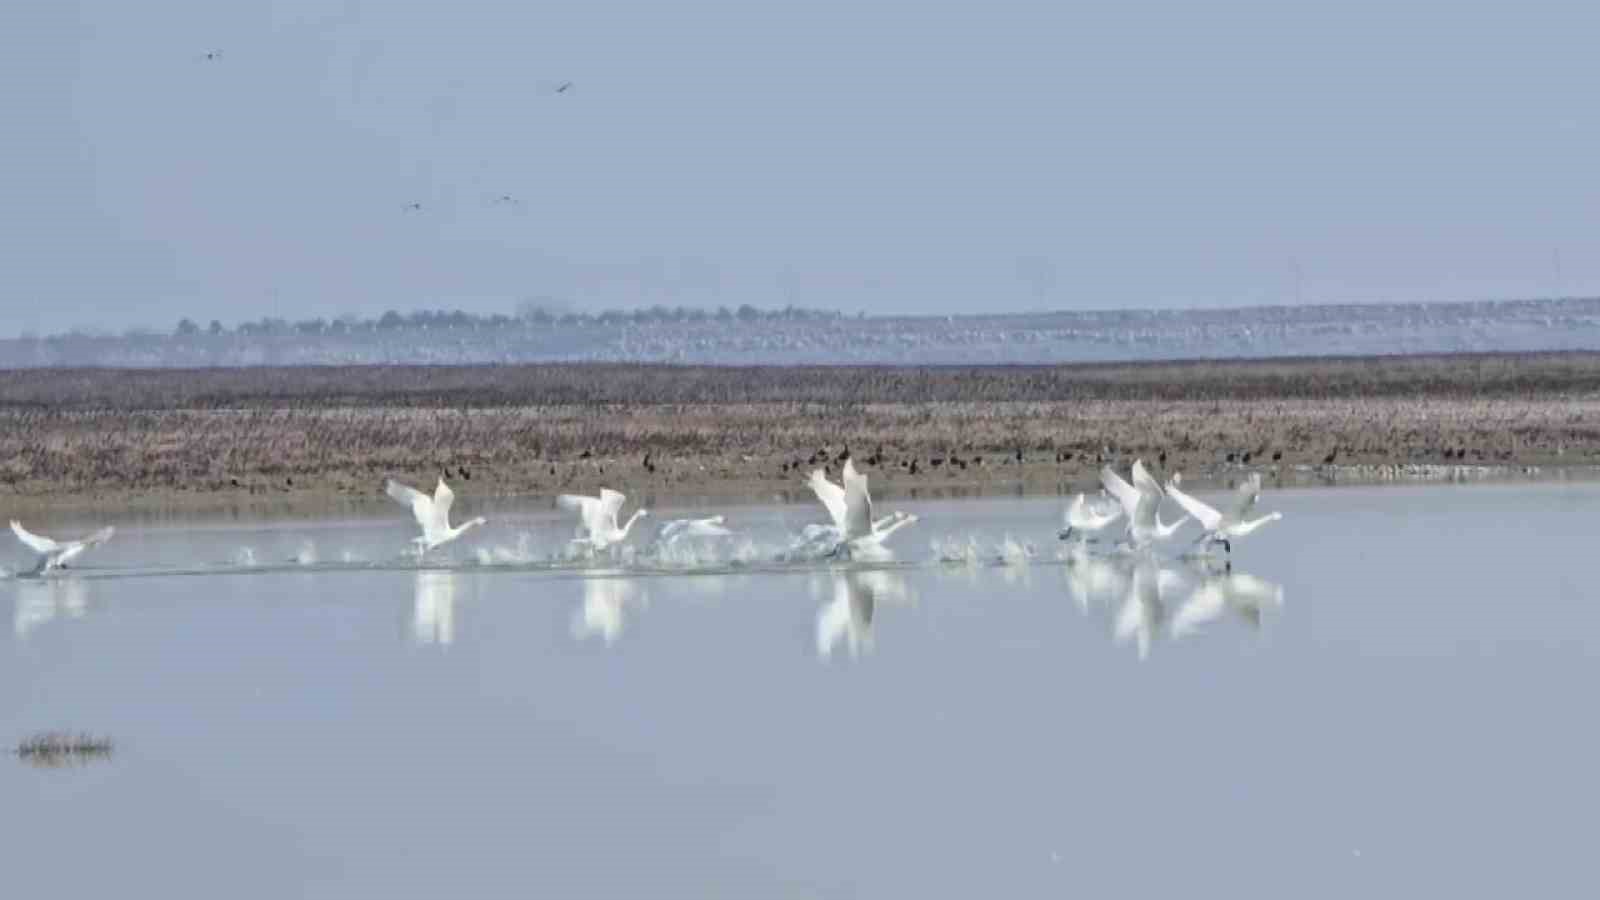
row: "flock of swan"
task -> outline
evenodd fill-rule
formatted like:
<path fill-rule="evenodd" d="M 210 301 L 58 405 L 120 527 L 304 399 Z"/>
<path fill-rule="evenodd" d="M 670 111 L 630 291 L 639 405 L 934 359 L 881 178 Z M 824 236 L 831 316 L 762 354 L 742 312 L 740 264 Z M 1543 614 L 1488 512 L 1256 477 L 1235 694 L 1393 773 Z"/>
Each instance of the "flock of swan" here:
<path fill-rule="evenodd" d="M 1136 458 L 1127 481 L 1109 465 L 1101 470 L 1102 492 L 1093 499 L 1079 493 L 1067 507 L 1059 539 L 1081 545 L 1110 540 L 1117 552 L 1141 552 L 1172 539 L 1192 517 L 1203 529 L 1195 544 L 1201 554 L 1218 544 L 1231 555 L 1233 542 L 1282 517 L 1277 511 L 1251 519 L 1261 491 L 1261 475 L 1253 473 L 1239 485 L 1226 509 L 1220 510 L 1182 490 L 1178 473 L 1162 486 Z M 842 464 L 840 483 L 831 482 L 822 468 L 812 471 L 805 482 L 823 507 L 828 519 L 803 528 L 796 547 L 807 558 L 877 561 L 893 559 L 884 542 L 919 519 L 916 515 L 898 511 L 876 515 L 867 478 L 848 457 Z M 569 545 L 574 551 L 591 555 L 618 549 L 648 512 L 641 508 L 622 520 L 625 494 L 603 487 L 596 496 L 562 494 L 555 499 L 558 508 L 576 514 L 577 530 Z M 411 545 L 417 559 L 487 523 L 482 515 L 451 525 L 455 493 L 441 477 L 431 495 L 392 479 L 385 484 L 386 495 L 410 511 L 420 532 Z M 41 575 L 65 568 L 88 550 L 110 540 L 115 530 L 109 526 L 77 540 L 60 541 L 33 533 L 13 519 L 12 533 L 39 558 L 32 573 Z M 726 538 L 733 535 L 722 515 L 666 521 L 657 529 L 654 546 L 667 547 L 681 540 Z M 1184 512 L 1177 520 L 1163 522 L 1160 509 L 1168 498 Z"/>

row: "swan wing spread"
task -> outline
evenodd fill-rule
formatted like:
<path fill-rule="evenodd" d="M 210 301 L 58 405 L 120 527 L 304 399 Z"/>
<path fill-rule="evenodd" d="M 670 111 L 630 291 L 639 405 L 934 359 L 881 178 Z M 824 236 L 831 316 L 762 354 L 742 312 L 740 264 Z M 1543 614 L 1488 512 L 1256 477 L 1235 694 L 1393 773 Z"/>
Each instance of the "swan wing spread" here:
<path fill-rule="evenodd" d="M 10 524 L 12 531 L 21 542 L 37 553 L 44 554 L 52 553 L 61 549 L 61 544 L 49 538 L 31 533 L 16 520 L 12 520 Z"/>
<path fill-rule="evenodd" d="M 106 542 L 114 535 L 115 531 L 114 526 L 107 526 L 83 538 L 79 542 L 84 548 L 93 547 Z"/>
<path fill-rule="evenodd" d="M 440 478 L 437 484 L 432 503 L 433 527 L 441 531 L 449 531 L 449 513 L 455 497 L 453 490 Z"/>
<path fill-rule="evenodd" d="M 618 517 L 626 499 L 625 495 L 614 490 L 602 488 L 599 497 L 599 506 L 604 515 L 610 520 L 607 524 L 613 527 L 617 527 Z"/>
<path fill-rule="evenodd" d="M 562 508 L 579 513 L 581 530 L 591 536 L 595 536 L 605 532 L 605 512 L 602 500 L 598 498 L 580 495 L 564 494 L 557 497 L 557 504 Z"/>
<path fill-rule="evenodd" d="M 843 531 L 846 526 L 846 498 L 844 488 L 827 480 L 822 469 L 812 470 L 807 483 L 827 511 L 835 527 Z"/>
<path fill-rule="evenodd" d="M 1137 508 L 1141 493 L 1114 471 L 1108 464 L 1101 469 L 1101 482 L 1107 492 L 1117 499 L 1125 514 L 1132 518 Z"/>
<path fill-rule="evenodd" d="M 1133 486 L 1143 495 L 1153 495 L 1158 498 L 1163 496 L 1163 491 L 1159 483 L 1142 464 L 1142 460 L 1136 459 L 1132 467 Z"/>
<path fill-rule="evenodd" d="M 1188 514 L 1194 518 L 1208 531 L 1215 530 L 1221 522 L 1222 517 L 1220 512 L 1207 504 L 1189 495 L 1174 484 L 1169 483 L 1166 490 L 1168 495 L 1180 505 Z"/>
<path fill-rule="evenodd" d="M 855 470 L 851 462 L 847 459 L 843 473 L 845 508 L 845 524 L 844 531 L 847 538 L 856 538 L 871 534 L 873 529 L 872 508 L 867 477 Z"/>

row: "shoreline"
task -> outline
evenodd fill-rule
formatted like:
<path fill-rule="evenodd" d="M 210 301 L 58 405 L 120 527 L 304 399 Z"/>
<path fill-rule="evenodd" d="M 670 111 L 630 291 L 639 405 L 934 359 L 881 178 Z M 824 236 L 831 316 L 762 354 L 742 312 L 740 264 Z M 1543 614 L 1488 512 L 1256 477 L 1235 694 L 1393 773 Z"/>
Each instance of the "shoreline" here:
<path fill-rule="evenodd" d="M 156 511 L 328 509 L 382 498 L 386 477 L 423 487 L 443 474 L 463 498 L 544 497 L 611 487 L 637 498 L 809 497 L 801 481 L 811 469 L 826 466 L 834 478 L 847 451 L 881 498 L 950 495 L 1061 495 L 1097 491 L 1100 466 L 1126 467 L 1139 457 L 1162 479 L 1180 471 L 1190 483 L 1212 489 L 1252 470 L 1278 485 L 1600 480 L 1600 353 L 1118 364 L 1064 367 L 688 368 L 635 366 L 409 367 L 362 369 L 0 371 L 0 504 L 16 512 L 111 507 Z"/>

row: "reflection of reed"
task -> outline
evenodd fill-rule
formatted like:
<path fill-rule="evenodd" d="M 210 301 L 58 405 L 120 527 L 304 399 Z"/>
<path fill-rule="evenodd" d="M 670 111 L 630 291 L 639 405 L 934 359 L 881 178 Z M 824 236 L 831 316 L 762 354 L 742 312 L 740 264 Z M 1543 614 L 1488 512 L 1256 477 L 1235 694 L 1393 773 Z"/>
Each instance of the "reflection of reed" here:
<path fill-rule="evenodd" d="M 87 764 L 94 761 L 109 760 L 113 752 L 113 743 L 110 737 L 95 736 L 85 733 L 43 732 L 22 740 L 13 751 L 22 762 L 39 768 L 56 768 Z"/>
<path fill-rule="evenodd" d="M 18 580 L 14 598 L 13 630 L 16 637 L 23 638 L 31 631 L 59 617 L 76 619 L 84 616 L 88 606 L 88 589 L 85 581 L 71 576 Z"/>
<path fill-rule="evenodd" d="M 426 570 L 416 573 L 412 632 L 413 640 L 419 644 L 436 644 L 447 646 L 453 642 L 453 615 L 459 578 L 455 573 L 435 570 Z"/>

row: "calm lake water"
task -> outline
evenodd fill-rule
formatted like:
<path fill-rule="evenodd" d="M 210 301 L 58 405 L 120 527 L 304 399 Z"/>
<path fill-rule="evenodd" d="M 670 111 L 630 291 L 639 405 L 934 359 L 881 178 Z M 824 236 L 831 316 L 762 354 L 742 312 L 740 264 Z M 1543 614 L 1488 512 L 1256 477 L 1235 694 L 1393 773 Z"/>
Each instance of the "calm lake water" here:
<path fill-rule="evenodd" d="M 285 897 L 596 896 L 831 897 L 1112 896 L 1222 890 L 1233 896 L 1572 895 L 1593 877 L 1588 853 L 1597 794 L 1592 696 L 1600 679 L 1600 616 L 1592 572 L 1600 486 L 1515 486 L 1269 491 L 1260 504 L 1286 518 L 1235 544 L 1231 570 L 1161 557 L 1140 561 L 1060 553 L 1060 499 L 885 503 L 923 518 L 891 539 L 899 561 L 887 566 L 773 560 L 820 506 L 752 506 L 726 510 L 742 537 L 660 561 L 644 553 L 589 568 L 554 562 L 571 527 L 550 510 L 506 511 L 422 568 L 400 556 L 412 534 L 402 509 L 358 521 L 129 523 L 70 574 L 0 580 L 0 742 L 49 729 L 87 730 L 116 738 L 112 758 L 52 769 L 0 758 L 0 882 L 7 896 L 93 896 L 158 885 L 163 896 Z M 30 562 L 8 536 L 0 563 L 13 573 Z M 38 531 L 71 535 L 95 522 L 38 522 Z"/>

